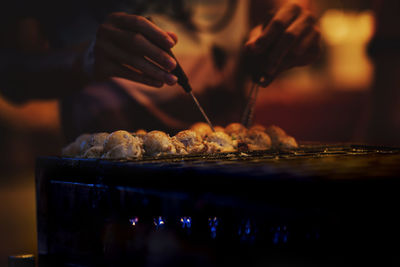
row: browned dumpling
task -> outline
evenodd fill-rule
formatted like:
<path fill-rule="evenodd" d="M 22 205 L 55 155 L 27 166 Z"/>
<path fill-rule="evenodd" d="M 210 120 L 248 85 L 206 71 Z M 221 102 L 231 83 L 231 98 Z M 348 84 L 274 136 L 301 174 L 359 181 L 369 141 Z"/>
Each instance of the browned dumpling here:
<path fill-rule="evenodd" d="M 224 128 L 221 126 L 215 126 L 214 129 L 216 132 L 225 132 L 225 128 Z"/>
<path fill-rule="evenodd" d="M 121 130 L 120 131 L 116 131 L 107 136 L 106 141 L 105 139 L 104 145 L 103 158 L 112 159 L 131 158 L 135 158 L 143 156 L 142 140 L 140 138 L 132 136 L 129 132 Z"/>
<path fill-rule="evenodd" d="M 186 150 L 186 149 L 185 145 L 181 142 L 180 142 L 175 136 L 171 138 L 171 141 L 174 146 L 175 146 L 176 154 L 179 155 L 185 155 L 189 154 Z"/>
<path fill-rule="evenodd" d="M 293 137 L 287 135 L 285 131 L 281 128 L 277 126 L 273 125 L 269 127 L 268 127 L 266 131 L 266 132 L 270 137 L 272 142 L 272 146 L 277 149 L 283 148 L 286 149 L 291 149 L 299 147 L 296 141 Z"/>
<path fill-rule="evenodd" d="M 104 147 L 104 143 L 106 139 L 109 135 L 108 133 L 98 133 L 91 135 L 90 139 L 82 144 L 81 147 L 81 155 L 86 158 L 86 157 L 95 158 L 100 152 L 100 157 Z M 96 148 L 91 150 L 92 147 L 96 147 Z M 89 152 L 87 151 L 92 150 Z M 100 150 L 101 147 L 101 152 Z"/>
<path fill-rule="evenodd" d="M 248 130 L 253 130 L 265 132 L 266 131 L 266 127 L 262 126 L 264 125 L 257 124 L 253 126 Z"/>
<path fill-rule="evenodd" d="M 241 124 L 239 123 L 230 123 L 225 129 L 225 133 L 231 136 L 233 138 L 231 139 L 240 140 L 244 140 L 247 133 L 247 128 Z"/>
<path fill-rule="evenodd" d="M 290 136 L 286 136 L 286 137 L 280 140 L 280 145 L 279 143 L 280 148 L 287 149 L 291 149 L 298 148 L 298 144 L 295 139 L 294 137 Z"/>
<path fill-rule="evenodd" d="M 249 130 L 246 136 L 244 141 L 248 146 L 249 151 L 256 150 L 266 150 L 271 148 L 271 140 L 270 138 L 265 132 L 252 129 L 254 130 Z"/>
<path fill-rule="evenodd" d="M 143 130 L 144 129 L 140 129 L 138 130 L 132 134 L 141 138 L 143 138 L 147 133 L 147 131 Z"/>
<path fill-rule="evenodd" d="M 74 157 L 81 156 L 86 150 L 89 146 L 89 142 L 92 136 L 91 134 L 83 134 L 79 136 L 78 136 L 75 141 L 70 144 L 64 148 L 63 147 L 62 154 L 63 156 L 67 156 Z"/>
<path fill-rule="evenodd" d="M 152 131 L 145 135 L 143 139 L 143 144 L 146 155 L 153 156 L 159 156 L 165 154 L 177 154 L 176 149 L 171 139 L 166 133 L 159 131 Z"/>
<path fill-rule="evenodd" d="M 198 122 L 198 123 L 193 124 L 190 129 L 190 130 L 194 131 L 199 134 L 201 138 L 205 138 L 205 137 L 213 132 L 210 126 L 206 123 L 202 122 Z"/>
<path fill-rule="evenodd" d="M 94 146 L 90 148 L 83 154 L 83 158 L 101 158 L 103 153 L 103 145 L 99 146 Z"/>
<path fill-rule="evenodd" d="M 114 147 L 102 156 L 104 157 L 102 158 L 111 159 L 119 159 L 134 158 L 138 158 L 142 156 L 143 151 L 142 147 L 141 142 L 138 137 L 134 137 L 134 139 L 130 142 L 122 143 Z"/>
<path fill-rule="evenodd" d="M 208 153 L 227 152 L 231 152 L 235 151 L 235 143 L 230 136 L 223 132 L 214 132 L 208 136 L 205 141 L 205 143 L 207 147 L 207 151 Z"/>
<path fill-rule="evenodd" d="M 104 133 L 99 133 L 93 134 L 91 139 L 90 141 L 90 145 L 93 146 L 103 146 L 105 141 L 109 135 L 109 133 L 103 132 Z"/>
<path fill-rule="evenodd" d="M 186 151 L 190 154 L 197 153 L 201 153 L 206 151 L 206 148 L 201 137 L 197 132 L 190 130 L 186 130 L 178 133 L 175 137 L 178 141 L 184 145 Z"/>
<path fill-rule="evenodd" d="M 134 137 L 128 132 L 123 130 L 118 130 L 120 131 L 116 131 L 107 136 L 107 137 L 104 142 L 104 152 L 106 153 L 111 150 L 115 147 L 122 144 L 129 143 L 134 141 Z"/>

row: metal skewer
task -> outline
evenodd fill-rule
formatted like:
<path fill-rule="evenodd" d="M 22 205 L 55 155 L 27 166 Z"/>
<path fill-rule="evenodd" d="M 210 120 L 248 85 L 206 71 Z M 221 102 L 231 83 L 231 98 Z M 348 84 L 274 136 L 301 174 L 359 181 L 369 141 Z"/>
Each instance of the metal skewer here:
<path fill-rule="evenodd" d="M 247 129 L 251 125 L 254 113 L 254 111 L 255 105 L 259 90 L 259 84 L 257 83 L 253 83 L 252 87 L 249 94 L 247 102 L 246 107 L 242 116 L 242 123 Z"/>
<path fill-rule="evenodd" d="M 186 75 L 178 61 L 172 51 L 170 50 L 165 51 L 172 57 L 176 60 L 177 65 L 176 67 L 171 73 L 175 75 L 178 79 L 177 83 L 184 89 L 184 91 L 190 95 L 194 101 L 197 107 L 201 113 L 203 117 L 208 124 L 214 133 L 216 131 L 215 130 L 210 120 L 206 114 L 204 110 L 197 99 L 193 93 L 192 88 Z M 154 23 L 154 22 L 151 17 L 145 17 L 150 21 Z"/>
<path fill-rule="evenodd" d="M 215 130 L 211 122 L 206 114 L 204 110 L 200 104 L 197 99 L 194 95 L 192 91 L 188 94 L 190 94 L 196 104 L 198 108 L 202 114 L 204 118 L 212 130 L 214 133 L 215 131 Z"/>

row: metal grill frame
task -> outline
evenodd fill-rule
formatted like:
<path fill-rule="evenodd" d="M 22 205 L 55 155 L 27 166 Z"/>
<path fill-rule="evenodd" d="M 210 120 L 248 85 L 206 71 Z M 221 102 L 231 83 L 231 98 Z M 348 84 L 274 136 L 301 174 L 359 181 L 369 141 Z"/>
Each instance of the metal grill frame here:
<path fill-rule="evenodd" d="M 229 261 L 233 267 L 237 263 L 250 265 L 259 259 L 262 251 L 268 250 L 266 262 L 309 261 L 325 264 L 362 261 L 384 261 L 387 266 L 398 262 L 395 256 L 398 245 L 392 246 L 389 241 L 400 236 L 396 226 L 399 222 L 394 212 L 399 199 L 397 192 L 399 187 L 400 149 L 395 148 L 355 145 L 308 145 L 292 151 L 261 151 L 249 153 L 231 153 L 212 155 L 195 155 L 180 157 L 147 158 L 130 161 L 115 161 L 50 157 L 39 158 L 37 162 L 37 196 L 39 253 L 42 265 L 50 264 L 82 266 L 111 266 L 125 262 L 142 266 L 149 265 L 138 251 L 126 245 L 136 239 L 129 221 L 137 216 L 146 228 L 146 234 L 152 233 L 160 239 L 166 232 L 175 235 L 184 246 L 179 252 L 184 259 L 184 251 L 189 248 L 193 251 L 203 251 L 208 260 L 210 256 L 214 265 L 223 266 Z M 220 240 L 211 240 L 208 235 L 207 218 L 219 217 L 223 226 Z M 184 235 L 178 225 L 178 218 L 189 215 L 193 220 L 193 236 Z M 287 227 L 291 237 L 291 242 L 274 244 L 273 237 L 278 227 Z M 253 239 L 249 236 L 238 236 L 237 230 L 246 226 L 248 220 L 257 233 Z M 158 216 L 166 217 L 167 231 L 157 231 L 151 227 Z M 353 160 L 365 161 L 378 171 L 346 165 Z M 110 233 L 121 237 L 106 241 Z M 189 254 L 198 260 L 199 254 Z M 343 163 L 344 170 L 337 169 Z M 332 260 L 334 254 L 340 256 Z"/>

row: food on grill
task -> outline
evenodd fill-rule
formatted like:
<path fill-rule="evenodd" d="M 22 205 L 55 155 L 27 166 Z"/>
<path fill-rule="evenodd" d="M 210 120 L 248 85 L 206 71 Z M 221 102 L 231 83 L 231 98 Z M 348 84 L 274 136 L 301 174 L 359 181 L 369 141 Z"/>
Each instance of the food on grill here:
<path fill-rule="evenodd" d="M 266 127 L 265 127 L 262 125 L 257 124 L 257 125 L 252 126 L 249 130 L 255 130 L 264 132 L 266 131 Z"/>
<path fill-rule="evenodd" d="M 206 138 L 205 142 L 207 146 L 207 151 L 208 153 L 227 152 L 231 152 L 235 151 L 236 142 L 227 134 L 223 132 L 214 132 L 209 135 Z"/>
<path fill-rule="evenodd" d="M 92 137 L 92 135 L 88 134 L 82 134 L 73 142 L 67 146 L 63 149 L 62 154 L 66 156 L 80 156 L 84 154 L 84 149 L 87 143 Z"/>
<path fill-rule="evenodd" d="M 191 130 L 180 131 L 177 135 L 176 134 L 173 138 L 180 142 L 184 146 L 184 150 L 189 154 L 197 153 L 201 153 L 206 151 L 206 147 L 204 144 L 203 140 L 200 135 L 196 132 Z M 179 147 L 179 142 L 178 145 Z"/>
<path fill-rule="evenodd" d="M 176 149 L 173 141 L 170 137 L 170 136 L 163 132 L 159 131 L 152 131 L 150 132 L 144 136 L 143 141 L 143 146 L 146 154 L 152 156 L 157 156 L 169 154 L 176 154 Z"/>
<path fill-rule="evenodd" d="M 244 141 L 248 146 L 248 150 L 266 150 L 271 148 L 271 138 L 263 131 L 262 131 L 255 129 L 250 129 L 247 133 L 246 137 L 245 137 Z"/>
<path fill-rule="evenodd" d="M 147 133 L 148 132 L 142 129 L 141 129 L 139 130 L 138 130 L 134 133 L 133 134 L 141 138 L 145 136 Z"/>
<path fill-rule="evenodd" d="M 91 137 L 89 138 L 88 138 L 81 142 L 80 149 L 81 153 L 80 154 L 84 156 L 82 157 L 89 158 L 96 158 L 101 157 L 101 156 L 103 152 L 103 143 L 104 145 L 106 139 L 109 135 L 109 133 L 97 133 L 89 136 Z"/>
<path fill-rule="evenodd" d="M 288 149 L 297 148 L 298 146 L 297 142 L 296 141 L 293 137 L 287 135 L 285 131 L 279 127 L 274 125 L 272 125 L 266 129 L 266 133 L 270 136 L 272 142 L 272 146 L 277 149 Z"/>
<path fill-rule="evenodd" d="M 128 143 L 133 141 L 133 136 L 129 132 L 121 130 L 117 131 L 116 131 L 107 136 L 107 137 L 104 142 L 104 152 L 106 152 L 106 153 L 111 150 L 115 147 L 122 144 Z"/>
<path fill-rule="evenodd" d="M 205 138 L 205 137 L 213 132 L 210 126 L 206 123 L 202 122 L 198 122 L 198 123 L 193 124 L 190 129 L 190 130 L 194 131 L 199 134 L 201 138 Z"/>
<path fill-rule="evenodd" d="M 172 137 L 165 133 L 160 131 L 152 131 L 147 133 L 144 129 L 131 133 L 122 130 L 111 133 L 99 133 L 91 135 L 85 134 L 78 137 L 75 141 L 64 148 L 62 152 L 64 156 L 75 157 L 116 159 L 137 158 L 144 156 L 156 157 L 166 155 L 182 155 L 208 153 L 223 153 L 239 151 L 250 151 L 274 149 L 291 149 L 299 147 L 296 141 L 293 137 L 286 134 L 284 130 L 276 126 L 271 126 L 267 128 L 261 125 L 256 125 L 248 129 L 238 123 L 234 123 L 230 124 L 225 128 L 219 126 L 215 127 L 216 131 L 212 131 L 209 125 L 205 123 L 196 123 L 188 130 L 182 131 Z"/>
<path fill-rule="evenodd" d="M 128 132 L 120 130 L 121 131 L 116 131 L 107 136 L 104 142 L 103 149 L 104 147 L 103 156 L 105 158 L 113 159 L 118 158 L 136 158 L 142 156 L 143 152 L 142 146 L 143 142 L 140 138 L 134 136 Z"/>
<path fill-rule="evenodd" d="M 143 151 L 142 150 L 142 144 L 141 140 L 136 137 L 133 138 L 137 139 L 132 142 L 123 143 L 114 147 L 105 154 L 103 156 L 104 158 L 111 159 L 133 158 L 137 158 L 142 156 Z"/>
<path fill-rule="evenodd" d="M 230 123 L 225 129 L 225 133 L 226 133 L 232 137 L 232 139 L 237 140 L 244 140 L 248 131 L 246 127 L 239 123 Z"/>
<path fill-rule="evenodd" d="M 83 158 L 100 158 L 102 156 L 103 152 L 103 146 L 94 146 L 85 151 L 84 155 L 83 153 Z"/>
<path fill-rule="evenodd" d="M 93 134 L 90 140 L 89 141 L 89 145 L 90 147 L 99 146 L 103 146 L 104 143 L 107 138 L 107 137 L 111 134 L 103 132 L 105 133 L 101 133 Z"/>
<path fill-rule="evenodd" d="M 215 126 L 214 129 L 216 132 L 225 132 L 225 131 L 224 127 L 220 126 Z"/>

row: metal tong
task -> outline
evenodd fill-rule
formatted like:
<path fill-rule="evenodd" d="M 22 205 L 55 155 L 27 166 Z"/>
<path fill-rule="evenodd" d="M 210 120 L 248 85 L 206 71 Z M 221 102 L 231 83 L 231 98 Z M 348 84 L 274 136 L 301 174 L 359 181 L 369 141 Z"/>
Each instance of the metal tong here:
<path fill-rule="evenodd" d="M 265 79 L 265 77 L 261 77 L 256 81 L 253 79 L 252 85 L 247 99 L 247 103 L 244 111 L 242 115 L 241 123 L 247 128 L 251 126 L 254 114 L 254 111 L 257 98 L 259 92 L 260 82 Z M 267 85 L 269 85 L 272 81 L 271 79 Z"/>
<path fill-rule="evenodd" d="M 247 129 L 252 123 L 254 112 L 255 106 L 259 90 L 260 84 L 265 82 L 267 78 L 262 73 L 256 72 L 256 74 L 253 74 L 252 79 L 252 85 L 247 99 L 247 103 L 244 112 L 242 116 L 241 122 Z M 264 30 L 267 26 L 272 16 L 271 16 L 267 18 L 267 19 L 263 24 L 263 28 Z M 270 79 L 267 84 L 267 87 L 272 81 L 272 79 Z M 254 60 L 258 60 L 255 57 Z"/>

